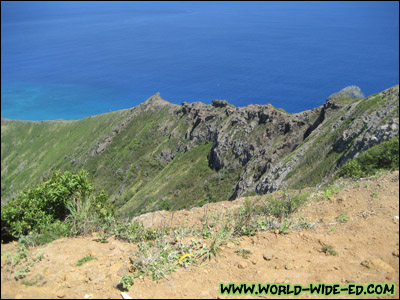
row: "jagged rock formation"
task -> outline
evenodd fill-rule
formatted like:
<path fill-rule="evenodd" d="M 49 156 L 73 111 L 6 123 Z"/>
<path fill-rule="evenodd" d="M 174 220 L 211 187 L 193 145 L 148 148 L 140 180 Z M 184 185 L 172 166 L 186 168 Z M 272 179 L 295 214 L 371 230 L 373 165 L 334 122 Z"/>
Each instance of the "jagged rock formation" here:
<path fill-rule="evenodd" d="M 399 87 L 396 86 L 366 98 L 359 98 L 361 93 L 355 88 L 344 90 L 329 97 L 325 104 L 315 109 L 294 114 L 289 114 L 276 109 L 271 105 L 249 105 L 245 107 L 234 107 L 224 100 L 213 100 L 212 106 L 199 102 L 176 105 L 163 100 L 158 93 L 139 106 L 129 109 L 75 121 L 29 122 L 2 120 L 2 197 L 24 187 L 20 182 L 32 183 L 45 173 L 57 169 L 67 170 L 84 168 L 90 171 L 98 186 L 104 188 L 111 195 L 111 199 L 127 215 L 163 208 L 182 208 L 210 201 L 234 199 L 247 193 L 268 193 L 282 186 L 297 187 L 316 184 L 326 176 L 332 174 L 346 162 L 371 147 L 399 134 L 398 106 Z M 64 144 L 57 145 L 60 136 L 68 137 Z M 31 141 L 31 147 L 27 147 L 22 141 Z"/>

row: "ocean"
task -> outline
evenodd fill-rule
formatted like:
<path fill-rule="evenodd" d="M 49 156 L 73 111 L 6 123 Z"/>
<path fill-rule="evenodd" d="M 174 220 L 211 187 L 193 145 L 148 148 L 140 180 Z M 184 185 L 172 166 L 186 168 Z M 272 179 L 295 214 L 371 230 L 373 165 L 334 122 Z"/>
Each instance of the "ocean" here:
<path fill-rule="evenodd" d="M 209 105 L 213 99 L 223 99 L 236 106 L 268 103 L 292 113 L 315 108 L 323 104 L 329 95 L 349 85 L 358 85 L 366 96 L 383 90 L 399 83 L 399 5 L 397 1 L 313 2 L 206 2 L 120 2 L 116 1 L 60 2 L 7 2 L 1 2 L 1 117 L 22 120 L 80 119 L 89 116 L 136 106 L 159 91 L 162 98 L 174 103 L 201 101 Z"/>

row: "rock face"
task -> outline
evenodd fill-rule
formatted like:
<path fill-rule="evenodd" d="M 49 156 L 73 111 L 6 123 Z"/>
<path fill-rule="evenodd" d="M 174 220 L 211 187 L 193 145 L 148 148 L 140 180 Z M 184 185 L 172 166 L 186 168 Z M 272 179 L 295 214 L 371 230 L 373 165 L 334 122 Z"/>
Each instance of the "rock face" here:
<path fill-rule="evenodd" d="M 176 152 L 187 151 L 197 145 L 211 141 L 213 145 L 208 155 L 209 165 L 213 170 L 230 169 L 240 169 L 240 174 L 231 199 L 235 199 L 248 191 L 255 191 L 259 193 L 266 193 L 278 189 L 285 180 L 288 175 L 303 164 L 308 152 L 317 147 L 316 142 L 322 142 L 326 144 L 321 149 L 321 154 L 328 156 L 332 153 L 336 153 L 338 157 L 336 161 L 339 166 L 343 165 L 347 160 L 357 157 L 360 153 L 381 142 L 398 135 L 399 131 L 399 121 L 395 114 L 398 109 L 399 90 L 397 86 L 365 99 L 352 98 L 348 104 L 341 103 L 341 97 L 330 97 L 324 105 L 313 110 L 294 114 L 289 114 L 279 111 L 270 105 L 251 105 L 239 108 L 230 107 L 227 102 L 222 100 L 214 100 L 212 106 L 201 103 L 183 103 L 182 108 L 176 111 L 178 117 L 186 116 L 189 126 L 184 138 L 187 142 L 176 149 Z M 168 152 L 167 156 L 174 157 Z"/>
<path fill-rule="evenodd" d="M 184 104 L 182 109 L 176 112 L 178 116 L 187 115 L 187 121 L 191 123 L 184 138 L 189 140 L 184 149 L 176 149 L 180 151 L 188 150 L 199 144 L 212 141 L 213 146 L 208 156 L 209 166 L 213 169 L 218 171 L 222 169 L 243 169 L 231 199 L 239 196 L 257 181 L 282 157 L 290 153 L 303 141 L 303 137 L 306 132 L 313 124 L 321 109 L 317 109 L 292 115 L 280 112 L 270 105 L 250 105 L 246 107 L 238 108 L 229 107 L 227 103 L 215 102 L 221 100 L 214 100 L 212 106 L 201 103 Z"/>

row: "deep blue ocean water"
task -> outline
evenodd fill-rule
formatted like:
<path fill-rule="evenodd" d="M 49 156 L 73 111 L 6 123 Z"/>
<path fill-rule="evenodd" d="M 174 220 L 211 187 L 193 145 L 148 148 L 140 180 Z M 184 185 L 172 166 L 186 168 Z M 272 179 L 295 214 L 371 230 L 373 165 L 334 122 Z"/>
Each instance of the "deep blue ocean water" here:
<path fill-rule="evenodd" d="M 293 113 L 321 106 L 329 95 L 349 85 L 358 85 L 366 96 L 381 91 L 399 83 L 399 6 L 397 1 L 387 2 L 172 2 L 1 2 L 1 117 L 28 120 L 75 119 L 139 105 L 158 91 L 164 99 L 174 103 L 201 101 L 208 104 L 214 99 L 225 99 L 236 106 L 270 103 Z"/>

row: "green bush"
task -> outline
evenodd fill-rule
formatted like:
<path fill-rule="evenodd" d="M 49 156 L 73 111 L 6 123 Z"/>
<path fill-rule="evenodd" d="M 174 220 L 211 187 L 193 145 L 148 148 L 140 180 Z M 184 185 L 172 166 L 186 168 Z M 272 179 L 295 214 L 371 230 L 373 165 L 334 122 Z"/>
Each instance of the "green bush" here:
<path fill-rule="evenodd" d="M 19 243 L 24 242 L 28 247 L 46 244 L 55 240 L 61 237 L 71 236 L 71 224 L 58 220 L 56 221 L 48 225 L 42 227 L 38 230 L 40 233 L 35 232 L 31 232 L 27 235 L 19 238 Z"/>
<path fill-rule="evenodd" d="M 41 182 L 21 192 L 18 196 L 2 206 L 1 214 L 2 228 L 2 240 L 4 235 L 10 235 L 17 238 L 31 233 L 40 233 L 49 232 L 56 220 L 63 221 L 69 216 L 73 228 L 77 226 L 77 214 L 80 210 L 80 206 L 85 206 L 92 214 L 100 217 L 104 217 L 112 213 L 111 209 L 105 205 L 106 197 L 103 191 L 93 195 L 94 189 L 86 171 L 83 170 L 76 174 L 67 171 L 63 173 L 56 172 Z M 63 235 L 72 227 L 55 225 L 58 233 L 64 230 Z"/>
<path fill-rule="evenodd" d="M 267 205 L 269 212 L 273 215 L 278 218 L 283 218 L 287 217 L 295 211 L 302 205 L 306 202 L 309 196 L 309 193 L 299 193 L 293 196 L 293 197 L 289 194 L 286 195 L 285 200 L 275 199 L 270 200 Z"/>
<path fill-rule="evenodd" d="M 337 175 L 344 177 L 351 177 L 358 178 L 375 174 L 378 170 L 383 169 L 387 169 L 387 170 L 399 168 L 399 138 L 398 136 L 388 141 L 383 142 L 377 145 L 372 147 L 363 153 L 357 158 L 346 163 Z"/>

